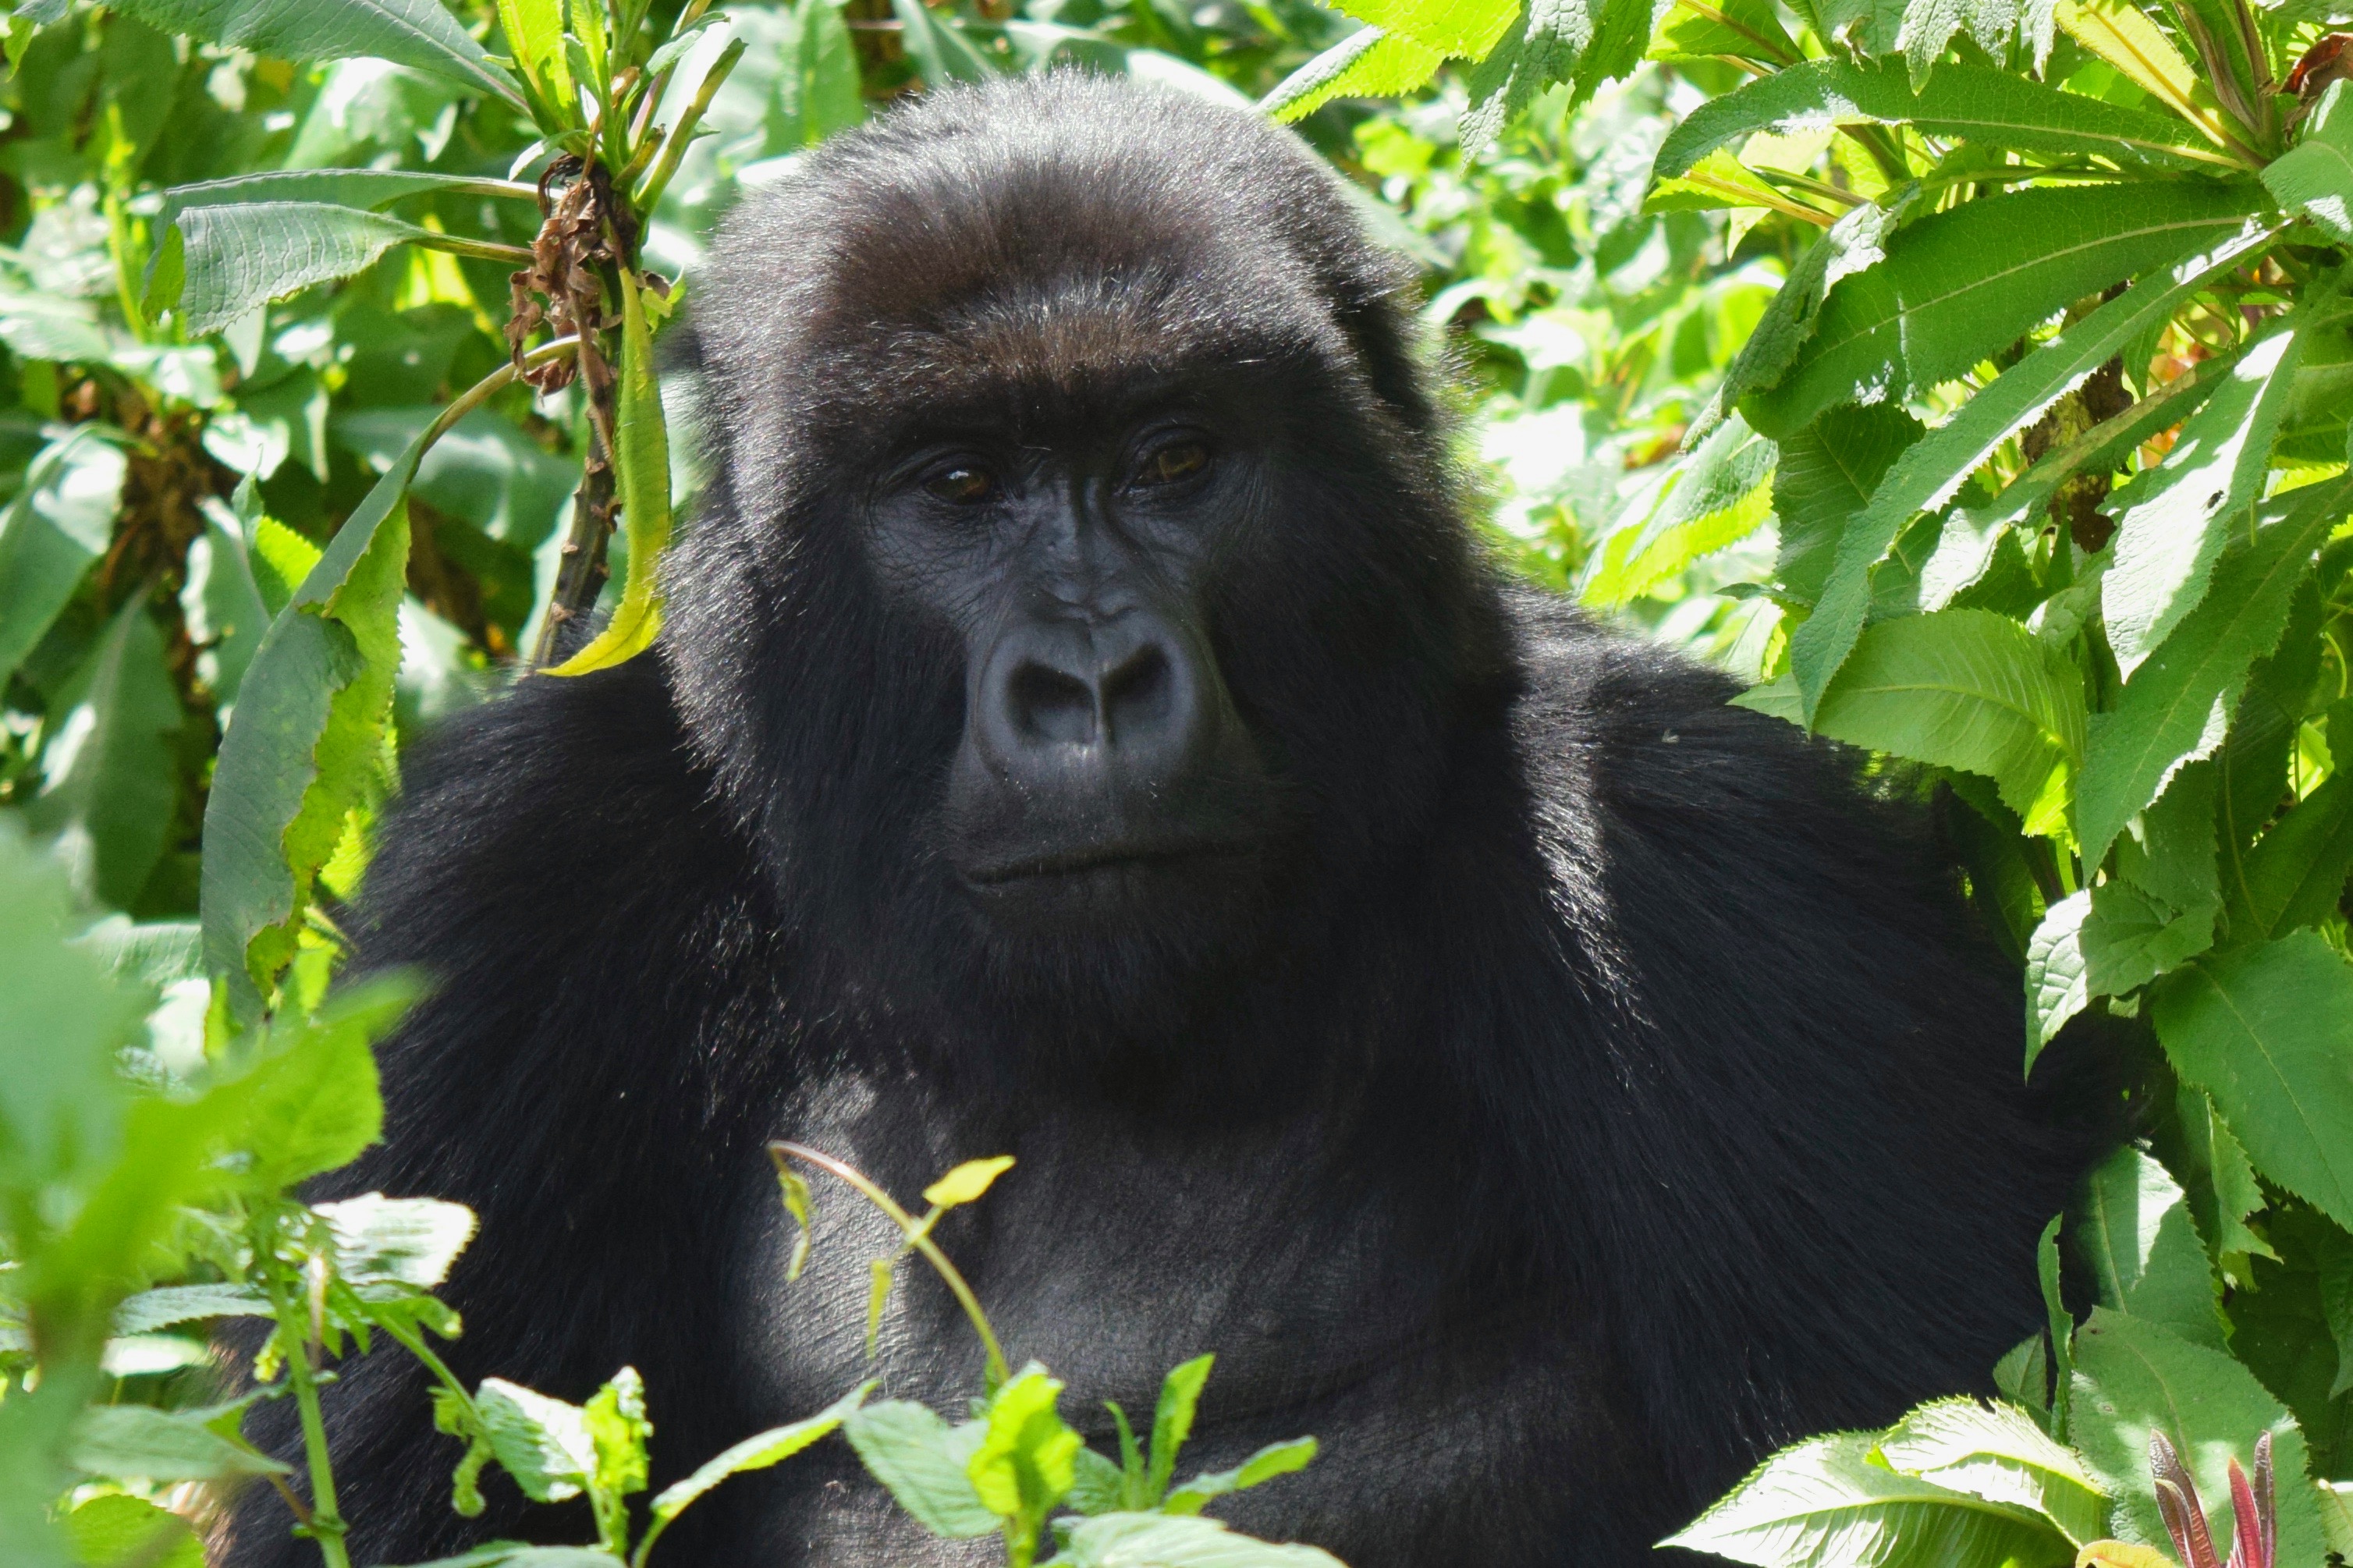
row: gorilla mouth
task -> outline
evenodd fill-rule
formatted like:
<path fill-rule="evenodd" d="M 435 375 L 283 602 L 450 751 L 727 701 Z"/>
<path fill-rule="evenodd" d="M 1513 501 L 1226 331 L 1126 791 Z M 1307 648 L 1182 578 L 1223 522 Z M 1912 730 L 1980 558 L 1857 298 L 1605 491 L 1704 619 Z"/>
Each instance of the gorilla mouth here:
<path fill-rule="evenodd" d="M 1255 854 L 1260 846 L 1249 840 L 1229 839 L 1174 842 L 1112 843 L 1029 855 L 961 871 L 965 881 L 982 889 L 1086 877 L 1097 873 L 1131 870 L 1154 871 L 1213 860 L 1239 858 Z"/>

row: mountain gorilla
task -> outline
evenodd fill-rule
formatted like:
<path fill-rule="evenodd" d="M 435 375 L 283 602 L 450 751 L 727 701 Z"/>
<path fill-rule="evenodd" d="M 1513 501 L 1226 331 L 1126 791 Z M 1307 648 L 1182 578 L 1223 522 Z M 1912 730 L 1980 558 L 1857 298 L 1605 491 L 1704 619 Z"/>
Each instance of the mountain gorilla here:
<path fill-rule="evenodd" d="M 533 679 L 443 737 L 386 836 L 363 909 L 368 963 L 418 965 L 438 987 L 385 1050 L 386 1138 L 339 1186 L 447 1195 L 479 1209 L 483 1231 L 448 1290 L 469 1325 L 450 1361 L 578 1400 L 625 1362 L 647 1374 L 662 1472 L 828 1402 L 861 1379 L 866 1266 L 896 1235 L 821 1179 L 815 1264 L 796 1284 L 765 1142 L 785 1135 L 846 1157 L 905 1195 L 957 1160 L 1011 1152 L 1019 1164 L 940 1231 L 1018 1361 L 1038 1357 L 1070 1382 L 1064 1410 L 1107 1447 L 1106 1397 L 1145 1409 L 1169 1365 L 1217 1351 L 1188 1470 L 1312 1432 L 1324 1458 L 1221 1510 L 1252 1533 L 1322 1543 L 1357 1568 L 1437 1563 L 1632 1564 L 1780 1440 L 1888 1419 L 1917 1397 L 1971 1386 L 2040 1320 L 2033 1250 L 2085 1152 L 2021 1085 L 2018 981 L 1969 926 L 1918 822 L 1853 787 L 1852 759 L 1727 702 L 1725 680 L 1501 581 L 1465 521 L 1450 425 L 1418 342 L 1409 278 L 1363 236 L 1332 174 L 1293 136 L 1242 110 L 1069 74 L 942 93 L 825 145 L 725 226 L 691 307 L 714 479 L 668 573 L 669 625 L 653 656 L 585 680 Z M 525 1509 L 501 1482 L 483 1521 L 457 1519 L 417 1370 L 395 1352 L 355 1363 L 330 1404 L 356 1562 L 412 1562 L 500 1534 L 580 1540 L 586 1518 Z M 993 1544 L 929 1542 L 833 1443 L 700 1504 L 664 1554 L 703 1567 L 980 1563 Z M 874 1369 L 888 1392 L 955 1412 L 978 1385 L 979 1351 L 943 1289 L 905 1268 Z M 289 1564 L 307 1553 L 266 1491 L 243 1520 L 232 1562 Z"/>

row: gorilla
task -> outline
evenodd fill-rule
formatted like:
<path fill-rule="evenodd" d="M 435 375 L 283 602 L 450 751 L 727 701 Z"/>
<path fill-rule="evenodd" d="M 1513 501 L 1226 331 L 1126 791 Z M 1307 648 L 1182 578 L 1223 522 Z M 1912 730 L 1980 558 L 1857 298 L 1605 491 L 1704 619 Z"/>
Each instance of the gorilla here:
<path fill-rule="evenodd" d="M 944 91 L 820 147 L 725 223 L 690 308 L 711 484 L 665 574 L 669 621 L 651 656 L 580 680 L 536 679 L 457 724 L 410 773 L 356 916 L 365 963 L 418 968 L 437 988 L 384 1049 L 385 1141 L 328 1189 L 445 1195 L 479 1210 L 482 1235 L 448 1288 L 468 1325 L 449 1361 L 577 1401 L 625 1363 L 646 1374 L 660 1485 L 732 1441 L 826 1405 L 865 1377 L 954 1414 L 978 1387 L 982 1352 L 938 1282 L 904 1268 L 871 1365 L 863 1346 L 868 1262 L 897 1239 L 857 1198 L 818 1181 L 815 1262 L 796 1282 L 766 1142 L 786 1136 L 847 1159 L 908 1197 L 956 1161 L 1009 1152 L 1018 1164 L 939 1230 L 1018 1362 L 1036 1357 L 1069 1382 L 1063 1411 L 1108 1450 L 1107 1398 L 1146 1410 L 1167 1367 L 1217 1352 L 1187 1471 L 1313 1433 L 1324 1455 L 1308 1471 L 1219 1505 L 1238 1529 L 1324 1546 L 1356 1567 L 1636 1563 L 1776 1444 L 1970 1387 L 2041 1321 L 2036 1238 L 2094 1150 L 2083 1125 L 2021 1081 L 2019 977 L 1978 930 L 1917 805 L 1859 785 L 1857 759 L 1728 702 L 1727 680 L 1503 579 L 1469 523 L 1446 400 L 1419 341 L 1410 275 L 1365 237 L 1334 174 L 1294 137 L 1247 111 L 1075 73 Z M 420 1369 L 395 1350 L 348 1364 L 327 1405 L 355 1562 L 416 1562 L 497 1536 L 584 1540 L 586 1514 L 529 1508 L 496 1477 L 486 1518 L 458 1518 Z M 923 1537 L 836 1442 L 715 1492 L 667 1537 L 662 1557 L 707 1568 L 978 1564 L 1000 1548 Z M 239 1521 L 228 1561 L 260 1568 L 309 1557 L 266 1490 Z"/>

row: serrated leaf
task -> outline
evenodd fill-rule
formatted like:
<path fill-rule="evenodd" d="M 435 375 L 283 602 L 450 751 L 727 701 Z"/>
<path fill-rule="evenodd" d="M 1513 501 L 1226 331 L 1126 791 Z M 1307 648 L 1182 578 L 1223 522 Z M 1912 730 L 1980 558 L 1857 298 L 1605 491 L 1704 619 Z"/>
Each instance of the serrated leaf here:
<path fill-rule="evenodd" d="M 1261 110 L 1284 122 L 1298 121 L 1336 97 L 1398 97 L 1427 84 L 1445 62 L 1445 55 L 1403 35 L 1394 35 L 1368 26 L 1314 57 L 1278 85 L 1259 105 Z"/>
<path fill-rule="evenodd" d="M 1880 1453 L 1890 1468 L 1994 1501 L 2016 1504 L 2044 1515 L 2073 1543 L 2082 1546 L 2105 1531 L 2110 1505 L 2100 1484 L 2073 1452 L 2052 1440 L 2030 1415 L 2011 1405 L 1985 1405 L 1967 1397 L 1931 1402 L 1911 1410 L 1880 1442 Z"/>
<path fill-rule="evenodd" d="M 266 171 L 172 187 L 164 193 L 164 209 L 155 221 L 159 229 L 173 223 L 182 213 L 194 208 L 267 203 L 322 204 L 347 209 L 375 211 L 405 197 L 440 193 L 535 201 L 536 186 L 518 181 L 410 170 L 322 168 Z"/>
<path fill-rule="evenodd" d="M 721 1482 L 735 1475 L 771 1467 L 799 1453 L 832 1433 L 860 1406 L 874 1385 L 869 1382 L 811 1417 L 761 1432 L 731 1446 L 696 1468 L 691 1475 L 663 1489 L 650 1501 L 650 1518 L 656 1526 L 666 1525 L 690 1504 Z"/>
<path fill-rule="evenodd" d="M 1073 1483 L 1081 1436 L 1060 1417 L 1056 1407 L 1063 1384 L 1033 1363 L 995 1392 L 987 1403 L 981 1440 L 966 1463 L 966 1473 L 982 1505 L 1013 1524 L 1018 1534 L 1031 1534 Z"/>
<path fill-rule="evenodd" d="M 2116 841 L 2116 868 L 2121 879 L 2178 910 L 2221 904 L 2216 852 L 2215 811 L 2217 772 L 2211 764 L 2191 764 L 2178 771 L 2158 800 L 2147 806 Z"/>
<path fill-rule="evenodd" d="M 1309 1545 L 1269 1543 L 1232 1532 L 1219 1521 L 1196 1516 L 1121 1512 L 1095 1516 L 1074 1524 L 1055 1561 L 1068 1568 L 1342 1568 L 1337 1558 Z"/>
<path fill-rule="evenodd" d="M 158 1288 L 130 1296 L 116 1307 L 111 1321 L 111 1332 L 119 1336 L 150 1333 L 156 1330 L 222 1317 L 270 1316 L 273 1312 L 267 1297 L 252 1286 L 224 1282 Z"/>
<path fill-rule="evenodd" d="M 28 464 L 19 489 L 0 512 L 0 681 L 5 681 L 40 640 L 71 596 L 90 565 L 108 549 L 115 511 L 128 468 L 125 456 L 100 427 L 83 424 L 40 449 Z"/>
<path fill-rule="evenodd" d="M 2064 1562 L 2070 1548 L 2055 1526 L 2032 1510 L 1994 1501 L 1889 1469 L 1872 1461 L 1876 1437 L 1850 1432 L 1809 1439 L 1771 1456 L 1736 1489 L 1684 1529 L 1662 1542 L 1771 1568 L 1990 1568 L 2012 1562 Z"/>
<path fill-rule="evenodd" d="M 1010 1155 L 963 1162 L 923 1190 L 925 1203 L 945 1209 L 974 1202 L 986 1194 L 997 1177 L 1014 1165 L 1015 1160 Z"/>
<path fill-rule="evenodd" d="M 2192 1342 L 2225 1350 L 2213 1277 L 2189 1215 L 2183 1190 L 2160 1163 L 2133 1145 L 2120 1148 L 2086 1175 L 2069 1227 L 2069 1238 L 2090 1268 L 2101 1304 L 2168 1328 Z"/>
<path fill-rule="evenodd" d="M 2284 207 L 2299 213 L 2338 243 L 2353 243 L 2353 109 L 2348 109 L 2348 83 L 2342 79 L 2331 83 L 2306 121 L 2297 145 L 2262 170 L 2263 183 Z"/>
<path fill-rule="evenodd" d="M 1841 404 L 1914 400 L 2014 342 L 2054 313 L 2108 285 L 2223 242 L 2267 205 L 2257 188 L 2195 183 L 2033 189 L 1982 197 L 1920 219 L 1888 240 L 1884 262 L 1843 280 L 1825 299 L 1816 329 L 1790 368 L 1770 390 L 1746 396 L 1741 405 L 1755 428 L 1775 438 L 1801 426 L 1825 408 Z"/>
<path fill-rule="evenodd" d="M 2291 595 L 2311 570 L 2312 557 L 2353 500 L 2353 480 L 2338 479 L 2278 496 L 2259 509 L 2259 530 L 2253 542 L 2223 556 L 2204 601 L 2180 622 L 2160 648 L 2135 670 L 2114 710 L 2094 721 L 2077 805 L 2079 837 L 2087 865 L 2100 861 L 2127 819 L 2156 797 L 2179 766 L 2211 754 L 2221 743 L 2253 662 L 2274 647 L 2285 624 Z"/>
<path fill-rule="evenodd" d="M 2316 933 L 2300 930 L 2273 942 L 2212 954 L 2168 976 L 2152 994 L 2151 1016 L 2159 1039 L 2179 1076 L 2211 1096 L 2260 1172 L 2311 1201 L 2341 1226 L 2353 1225 L 2353 1139 L 2344 1135 L 2353 1118 L 2353 969 Z"/>
<path fill-rule="evenodd" d="M 2111 882 L 2075 894 L 2052 906 L 2029 943 L 2028 971 L 2029 1016 L 2027 1062 L 2028 1070 L 2061 1026 L 2094 997 L 2123 995 L 2211 945 L 2217 906 L 2209 903 L 2178 910 L 2121 882 Z"/>
<path fill-rule="evenodd" d="M 119 8 L 167 33 L 185 34 L 203 42 L 241 47 L 259 55 L 302 62 L 371 57 L 405 64 L 501 99 L 519 109 L 526 106 L 516 83 L 437 0 L 124 0 Z"/>
<path fill-rule="evenodd" d="M 1913 759 L 1985 774 L 1995 780 L 2004 803 L 2025 818 L 2030 833 L 2052 832 L 2063 820 L 2066 785 L 2084 752 L 2081 679 L 2064 658 L 2042 645 L 2016 622 L 1987 610 L 1961 609 L 1881 621 L 1868 628 L 1816 713 L 1815 729 L 1838 740 Z M 1799 721 L 1795 681 L 1786 678 L 1735 699 L 1737 705 Z"/>
<path fill-rule="evenodd" d="M 1780 594 L 1810 605 L 1820 594 L 1848 519 L 1862 510 L 1897 457 L 1925 432 L 1920 423 L 1901 408 L 1882 405 L 1832 409 L 1781 443 L 1772 492 L 1778 533 L 1776 572 Z"/>
<path fill-rule="evenodd" d="M 2055 0 L 2055 22 L 2081 44 L 2176 112 L 2216 144 L 2222 143 L 2211 112 L 2196 105 L 2198 84 L 2196 71 L 2155 22 L 2129 0 Z"/>
<path fill-rule="evenodd" d="M 1930 84 L 1931 74 L 1955 35 L 1965 31 L 1978 47 L 1998 58 L 2007 53 L 2011 40 L 2022 35 L 2031 52 L 2033 69 L 2042 71 L 2054 42 L 2055 22 L 2050 0 L 1908 0 L 1894 44 L 1905 57 L 1912 84 L 1916 88 Z"/>
<path fill-rule="evenodd" d="M 2239 863 L 2232 915 L 2234 935 L 2244 921 L 2251 935 L 2276 937 L 2298 927 L 2320 923 L 2338 908 L 2353 862 L 2353 758 L 2338 763 L 2338 771 L 2279 819 Z M 2340 731 L 2332 721 L 2331 738 Z"/>
<path fill-rule="evenodd" d="M 2304 340 L 2297 329 L 2310 317 L 2299 310 L 2246 348 L 2202 405 L 2184 422 L 2173 445 L 2157 468 L 2145 469 L 2116 492 L 2104 510 L 2118 521 L 2113 564 L 2102 581 L 2102 605 L 2108 642 L 2126 679 L 2203 597 L 2217 557 L 2263 489 L 2275 437 L 2291 398 Z"/>
<path fill-rule="evenodd" d="M 145 1405 L 121 1405 L 88 1409 L 76 1422 L 69 1449 L 69 1461 L 84 1474 L 158 1481 L 202 1481 L 287 1473 L 289 1467 L 216 1433 L 192 1412 L 169 1412 Z"/>
<path fill-rule="evenodd" d="M 174 740 L 185 719 L 167 666 L 164 640 L 141 593 L 124 602 L 90 652 L 54 695 L 44 726 L 38 788 L 26 815 L 36 833 L 60 835 L 96 900 L 119 909 L 132 906 L 163 853 L 178 794 L 178 767 Z"/>
<path fill-rule="evenodd" d="M 1465 159 L 1474 157 L 1538 95 L 1557 81 L 1572 83 L 1571 104 L 1582 102 L 1604 81 L 1627 76 L 1640 62 L 1653 18 L 1651 0 L 1527 0 L 1525 8 L 1485 4 L 1461 7 L 1472 15 L 1468 31 L 1457 36 L 1467 47 L 1458 49 L 1402 16 L 1396 28 L 1426 44 L 1472 58 L 1484 57 L 1469 81 L 1469 107 L 1461 119 L 1460 139 Z M 1482 48 L 1477 41 L 1497 15 L 1509 16 L 1509 26 L 1499 39 Z"/>
<path fill-rule="evenodd" d="M 207 969 L 227 978 L 232 1016 L 255 1018 L 295 947 L 295 935 L 318 873 L 335 848 L 350 808 L 362 798 L 377 761 L 400 658 L 398 617 L 409 541 L 405 493 L 433 432 L 428 426 L 367 494 L 265 633 L 241 683 L 237 711 L 224 734 L 206 812 L 200 900 Z M 267 556 L 269 528 L 265 519 L 255 542 Z"/>
<path fill-rule="evenodd" d="M 275 1022 L 269 1035 L 268 1052 L 238 1083 L 240 1121 L 233 1141 L 249 1155 L 242 1180 L 253 1190 L 274 1192 L 347 1163 L 380 1137 L 384 1113 L 372 1044 L 414 999 L 414 986 L 386 976 L 359 989 L 340 991 L 314 1019 Z"/>
<path fill-rule="evenodd" d="M 2176 1083 L 2174 1117 L 2164 1158 L 2184 1184 L 2192 1215 L 2211 1256 L 2221 1268 L 2237 1258 L 2236 1278 L 2244 1280 L 2244 1259 L 2254 1255 L 2275 1259 L 2274 1249 L 2246 1226 L 2247 1217 L 2265 1208 L 2268 1203 L 2242 1145 L 2204 1091 L 2192 1085 Z"/>
<path fill-rule="evenodd" d="M 578 94 L 570 73 L 564 41 L 563 0 L 498 0 L 497 11 L 512 58 L 540 99 L 562 126 L 576 124 Z"/>
<path fill-rule="evenodd" d="M 1856 641 L 1868 609 L 1870 572 L 1914 514 L 1941 505 L 1998 447 L 2150 326 L 2165 321 L 2205 283 L 2239 264 L 2272 239 L 2274 231 L 2263 222 L 2251 218 L 2228 237 L 2181 258 L 2094 310 L 1978 392 L 1954 416 L 1906 450 L 1873 493 L 1871 504 L 1842 530 L 1838 554 L 1814 612 L 1790 638 L 1790 659 L 1808 719 Z"/>
<path fill-rule="evenodd" d="M 649 647 L 663 622 L 659 572 L 671 532 L 671 478 L 667 431 L 650 329 L 640 287 L 625 278 L 623 285 L 622 351 L 616 390 L 616 487 L 628 543 L 628 577 L 620 602 L 605 628 L 574 655 L 542 673 L 551 676 L 575 677 L 623 663 Z M 921 10 L 923 0 L 902 0 Z"/>
<path fill-rule="evenodd" d="M 536 1502 L 561 1501 L 582 1494 L 595 1470 L 597 1458 L 582 1408 L 501 1379 L 491 1378 L 482 1382 L 474 1400 L 481 1419 L 483 1434 L 496 1459 L 527 1497 Z"/>
<path fill-rule="evenodd" d="M 2226 1535 L 2223 1503 L 2231 1495 L 2224 1467 L 2233 1455 L 2246 1464 L 2259 1433 L 2272 1431 L 2275 1466 L 2283 1480 L 2277 1493 L 2279 1563 L 2318 1563 L 2325 1549 L 2315 1499 L 2295 1479 L 2306 1473 L 2306 1444 L 2292 1417 L 2243 1365 L 2221 1352 L 2192 1344 L 2165 1328 L 2098 1306 L 2075 1337 L 2074 1442 L 2128 1516 L 2136 1532 L 2151 1542 L 2168 1539 L 2148 1468 L 2149 1433 L 2163 1431 L 2189 1467 L 2221 1537 Z"/>
<path fill-rule="evenodd" d="M 2184 146 L 2190 134 L 2176 120 L 2071 93 L 1993 68 L 1946 63 L 1915 93 L 1900 61 L 1858 62 L 1831 58 L 1808 61 L 1752 80 L 1698 107 L 1669 134 L 1655 162 L 1655 178 L 1673 177 L 1715 148 L 1734 146 L 1759 132 L 1788 136 L 1839 124 L 1914 125 L 1924 133 L 2052 156 L 2102 156 L 2128 166 L 2191 167 L 2227 163 L 2203 147 Z"/>
<path fill-rule="evenodd" d="M 193 337 L 216 331 L 270 301 L 315 284 L 350 277 L 366 268 L 397 243 L 448 244 L 447 237 L 410 223 L 374 212 L 320 202 L 273 200 L 188 208 L 175 225 L 185 240 L 184 281 L 178 296 L 156 301 L 177 311 L 185 331 Z"/>
<path fill-rule="evenodd" d="M 1755 435 L 1736 417 L 1724 424 L 1677 464 L 1649 513 L 1609 534 L 1597 555 L 1595 568 L 1578 592 L 1585 603 L 1606 606 L 1621 605 L 1688 567 L 1693 562 L 1737 542 L 1760 527 L 1771 512 L 1770 480 L 1778 451 L 1774 444 Z"/>
<path fill-rule="evenodd" d="M 1386 35 L 1405 37 L 1451 58 L 1478 58 L 1493 49 L 1519 10 L 1518 0 L 1340 0 L 1335 8 L 1382 29 Z"/>
<path fill-rule="evenodd" d="M 996 1532 L 1001 1521 L 978 1497 L 966 1468 L 983 1436 L 984 1424 L 976 1421 L 954 1429 L 930 1409 L 912 1402 L 892 1401 L 865 1406 L 844 1419 L 843 1431 L 866 1468 L 927 1531 L 952 1539 L 969 1539 Z"/>

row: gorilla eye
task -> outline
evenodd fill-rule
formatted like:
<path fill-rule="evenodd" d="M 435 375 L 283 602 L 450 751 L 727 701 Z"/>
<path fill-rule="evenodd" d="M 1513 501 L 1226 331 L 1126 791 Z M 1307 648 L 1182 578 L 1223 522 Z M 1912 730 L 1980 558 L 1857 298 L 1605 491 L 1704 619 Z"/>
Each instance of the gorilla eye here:
<path fill-rule="evenodd" d="M 997 488 L 996 477 L 986 468 L 969 463 L 957 463 L 939 471 L 924 481 L 924 487 L 933 495 L 954 505 L 971 506 L 987 500 L 995 494 Z"/>
<path fill-rule="evenodd" d="M 1136 481 L 1141 486 L 1166 485 L 1195 476 L 1206 468 L 1210 459 L 1207 446 L 1198 441 L 1183 441 L 1169 444 L 1157 448 L 1145 457 Z"/>

